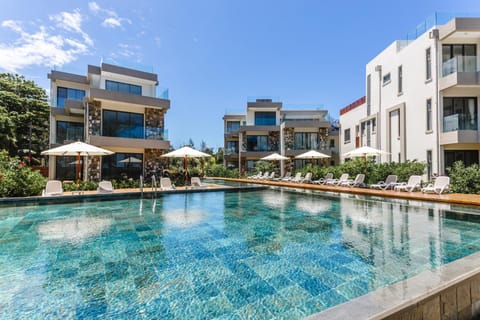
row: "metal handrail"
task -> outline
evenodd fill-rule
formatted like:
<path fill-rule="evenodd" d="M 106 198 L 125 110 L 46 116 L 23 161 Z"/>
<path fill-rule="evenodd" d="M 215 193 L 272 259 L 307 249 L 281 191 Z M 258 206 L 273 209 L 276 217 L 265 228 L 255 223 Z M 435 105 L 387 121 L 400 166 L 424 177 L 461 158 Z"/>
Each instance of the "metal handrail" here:
<path fill-rule="evenodd" d="M 154 195 L 156 199 L 157 196 L 157 184 L 155 175 L 152 175 L 152 191 L 154 191 Z"/>

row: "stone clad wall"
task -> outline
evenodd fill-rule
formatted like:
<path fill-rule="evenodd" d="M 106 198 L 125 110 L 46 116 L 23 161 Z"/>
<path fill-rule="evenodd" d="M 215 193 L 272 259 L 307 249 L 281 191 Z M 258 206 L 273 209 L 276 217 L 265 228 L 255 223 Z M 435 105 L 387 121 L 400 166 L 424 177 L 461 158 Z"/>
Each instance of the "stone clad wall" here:
<path fill-rule="evenodd" d="M 404 309 L 384 319 L 393 320 L 410 319 L 427 320 L 450 319 L 456 319 L 460 320 L 467 319 L 480 319 L 480 275 L 476 275 L 456 285 L 446 289 L 426 299 Z"/>
<path fill-rule="evenodd" d="M 166 168 L 167 160 L 160 157 L 162 154 L 168 152 L 164 150 L 154 149 L 145 149 L 144 158 L 144 173 L 146 181 L 150 181 L 152 175 L 159 177 L 161 174 L 162 169 Z"/>
<path fill-rule="evenodd" d="M 145 108 L 145 126 L 147 130 L 147 139 L 166 139 L 164 131 L 164 116 L 165 114 L 163 110 L 152 108 Z M 158 129 L 161 133 L 155 132 L 149 133 L 149 128 L 154 129 Z"/>
<path fill-rule="evenodd" d="M 96 182 L 100 181 L 100 175 L 101 171 L 100 169 L 101 157 L 99 156 L 89 156 L 87 162 L 88 163 L 87 170 L 87 179 L 90 181 L 96 181 Z"/>
<path fill-rule="evenodd" d="M 99 136 L 101 135 L 101 102 L 99 101 L 88 102 L 88 108 L 89 113 L 88 114 L 89 118 L 88 121 L 88 133 L 90 137 L 92 135 Z"/>

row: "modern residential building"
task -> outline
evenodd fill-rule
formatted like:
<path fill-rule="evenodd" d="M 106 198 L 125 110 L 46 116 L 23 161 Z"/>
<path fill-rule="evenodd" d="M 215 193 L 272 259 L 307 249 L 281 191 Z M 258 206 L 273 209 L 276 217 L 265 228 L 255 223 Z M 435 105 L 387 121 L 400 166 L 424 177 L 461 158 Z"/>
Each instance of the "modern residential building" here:
<path fill-rule="evenodd" d="M 446 169 L 456 161 L 461 160 L 467 165 L 479 162 L 480 141 L 478 101 L 480 96 L 480 60 L 478 56 L 480 41 L 480 18 L 448 18 L 436 14 L 430 19 L 426 20 L 422 28 L 417 29 L 415 36 L 405 40 L 395 41 L 366 65 L 366 96 L 341 110 L 341 155 L 356 147 L 367 145 L 389 152 L 389 155 L 380 157 L 381 162 L 389 161 L 402 162 L 415 159 L 427 163 L 427 172 L 428 180 L 434 174 L 444 174 Z"/>
<path fill-rule="evenodd" d="M 170 106 L 168 91 L 157 92 L 158 78 L 156 74 L 104 63 L 99 66 L 88 65 L 88 71 L 86 76 L 52 70 L 48 76 L 51 81 L 50 145 L 53 147 L 78 140 L 116 152 L 112 156 L 82 158 L 82 179 L 97 181 L 101 179 L 137 178 L 142 174 L 148 177 L 159 170 L 162 164 L 159 156 L 170 148 L 170 142 L 166 140 L 165 115 Z M 58 157 L 49 158 L 49 179 L 75 180 L 76 157 Z"/>
<path fill-rule="evenodd" d="M 326 164 L 338 163 L 338 141 L 334 136 L 330 137 L 331 123 L 328 119 L 328 111 L 319 109 L 284 110 L 282 102 L 276 102 L 271 99 L 256 99 L 247 103 L 246 114 L 224 114 L 224 165 L 231 168 L 238 168 L 242 174 L 253 170 L 256 162 L 263 157 L 275 152 L 291 158 L 309 150 L 316 150 L 331 156 L 333 158 L 320 161 Z M 284 162 L 281 171 L 303 167 L 308 160 L 293 160 Z"/>

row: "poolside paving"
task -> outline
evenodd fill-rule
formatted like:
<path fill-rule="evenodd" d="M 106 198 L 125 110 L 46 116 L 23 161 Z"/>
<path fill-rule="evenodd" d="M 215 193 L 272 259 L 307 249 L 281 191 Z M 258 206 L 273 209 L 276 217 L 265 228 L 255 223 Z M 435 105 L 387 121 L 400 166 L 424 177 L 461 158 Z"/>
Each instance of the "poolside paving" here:
<path fill-rule="evenodd" d="M 472 194 L 468 194 L 448 193 L 439 195 L 430 193 L 414 192 L 404 192 L 389 190 L 378 190 L 366 188 L 349 187 L 331 186 L 307 183 L 301 183 L 277 181 L 245 179 L 223 178 L 213 178 L 216 179 L 221 179 L 227 181 L 258 184 L 276 186 L 307 189 L 331 192 L 349 193 L 354 194 L 373 196 L 413 200 L 439 202 L 453 204 L 469 205 L 480 206 L 480 195 Z"/>

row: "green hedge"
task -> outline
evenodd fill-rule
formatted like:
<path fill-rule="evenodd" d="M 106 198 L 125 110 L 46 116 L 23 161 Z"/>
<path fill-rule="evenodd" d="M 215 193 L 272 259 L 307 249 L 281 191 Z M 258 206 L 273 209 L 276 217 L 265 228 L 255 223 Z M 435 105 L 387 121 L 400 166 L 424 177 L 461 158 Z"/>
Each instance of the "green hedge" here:
<path fill-rule="evenodd" d="M 47 179 L 42 176 L 39 171 L 35 171 L 28 167 L 17 157 L 10 157 L 5 149 L 0 152 L 0 197 L 17 197 L 36 196 L 40 195 L 46 183 Z"/>
<path fill-rule="evenodd" d="M 220 177 L 233 178 L 237 178 L 239 177 L 239 173 L 238 169 L 229 169 L 225 168 L 222 164 L 215 164 L 208 166 L 206 169 L 206 175 L 212 177 Z"/>
<path fill-rule="evenodd" d="M 333 173 L 335 178 L 339 178 L 341 174 L 348 173 L 351 178 L 355 177 L 357 174 L 364 173 L 366 176 L 364 181 L 368 184 L 376 183 L 379 181 L 384 181 L 387 176 L 392 174 L 398 176 L 398 181 L 407 181 L 411 175 L 423 175 L 426 167 L 426 164 L 415 161 L 408 161 L 404 163 L 397 163 L 393 162 L 389 163 L 381 163 L 377 164 L 371 159 L 358 158 L 351 160 L 337 166 L 322 167 L 309 164 L 296 172 L 302 172 L 303 176 L 308 172 L 312 172 L 312 178 L 315 180 L 322 178 L 329 172 Z"/>
<path fill-rule="evenodd" d="M 480 194 L 480 169 L 478 164 L 474 164 L 468 167 L 465 167 L 462 161 L 459 161 L 454 163 L 452 167 L 446 169 L 450 178 L 450 188 L 453 192 L 457 193 L 476 194 Z"/>

